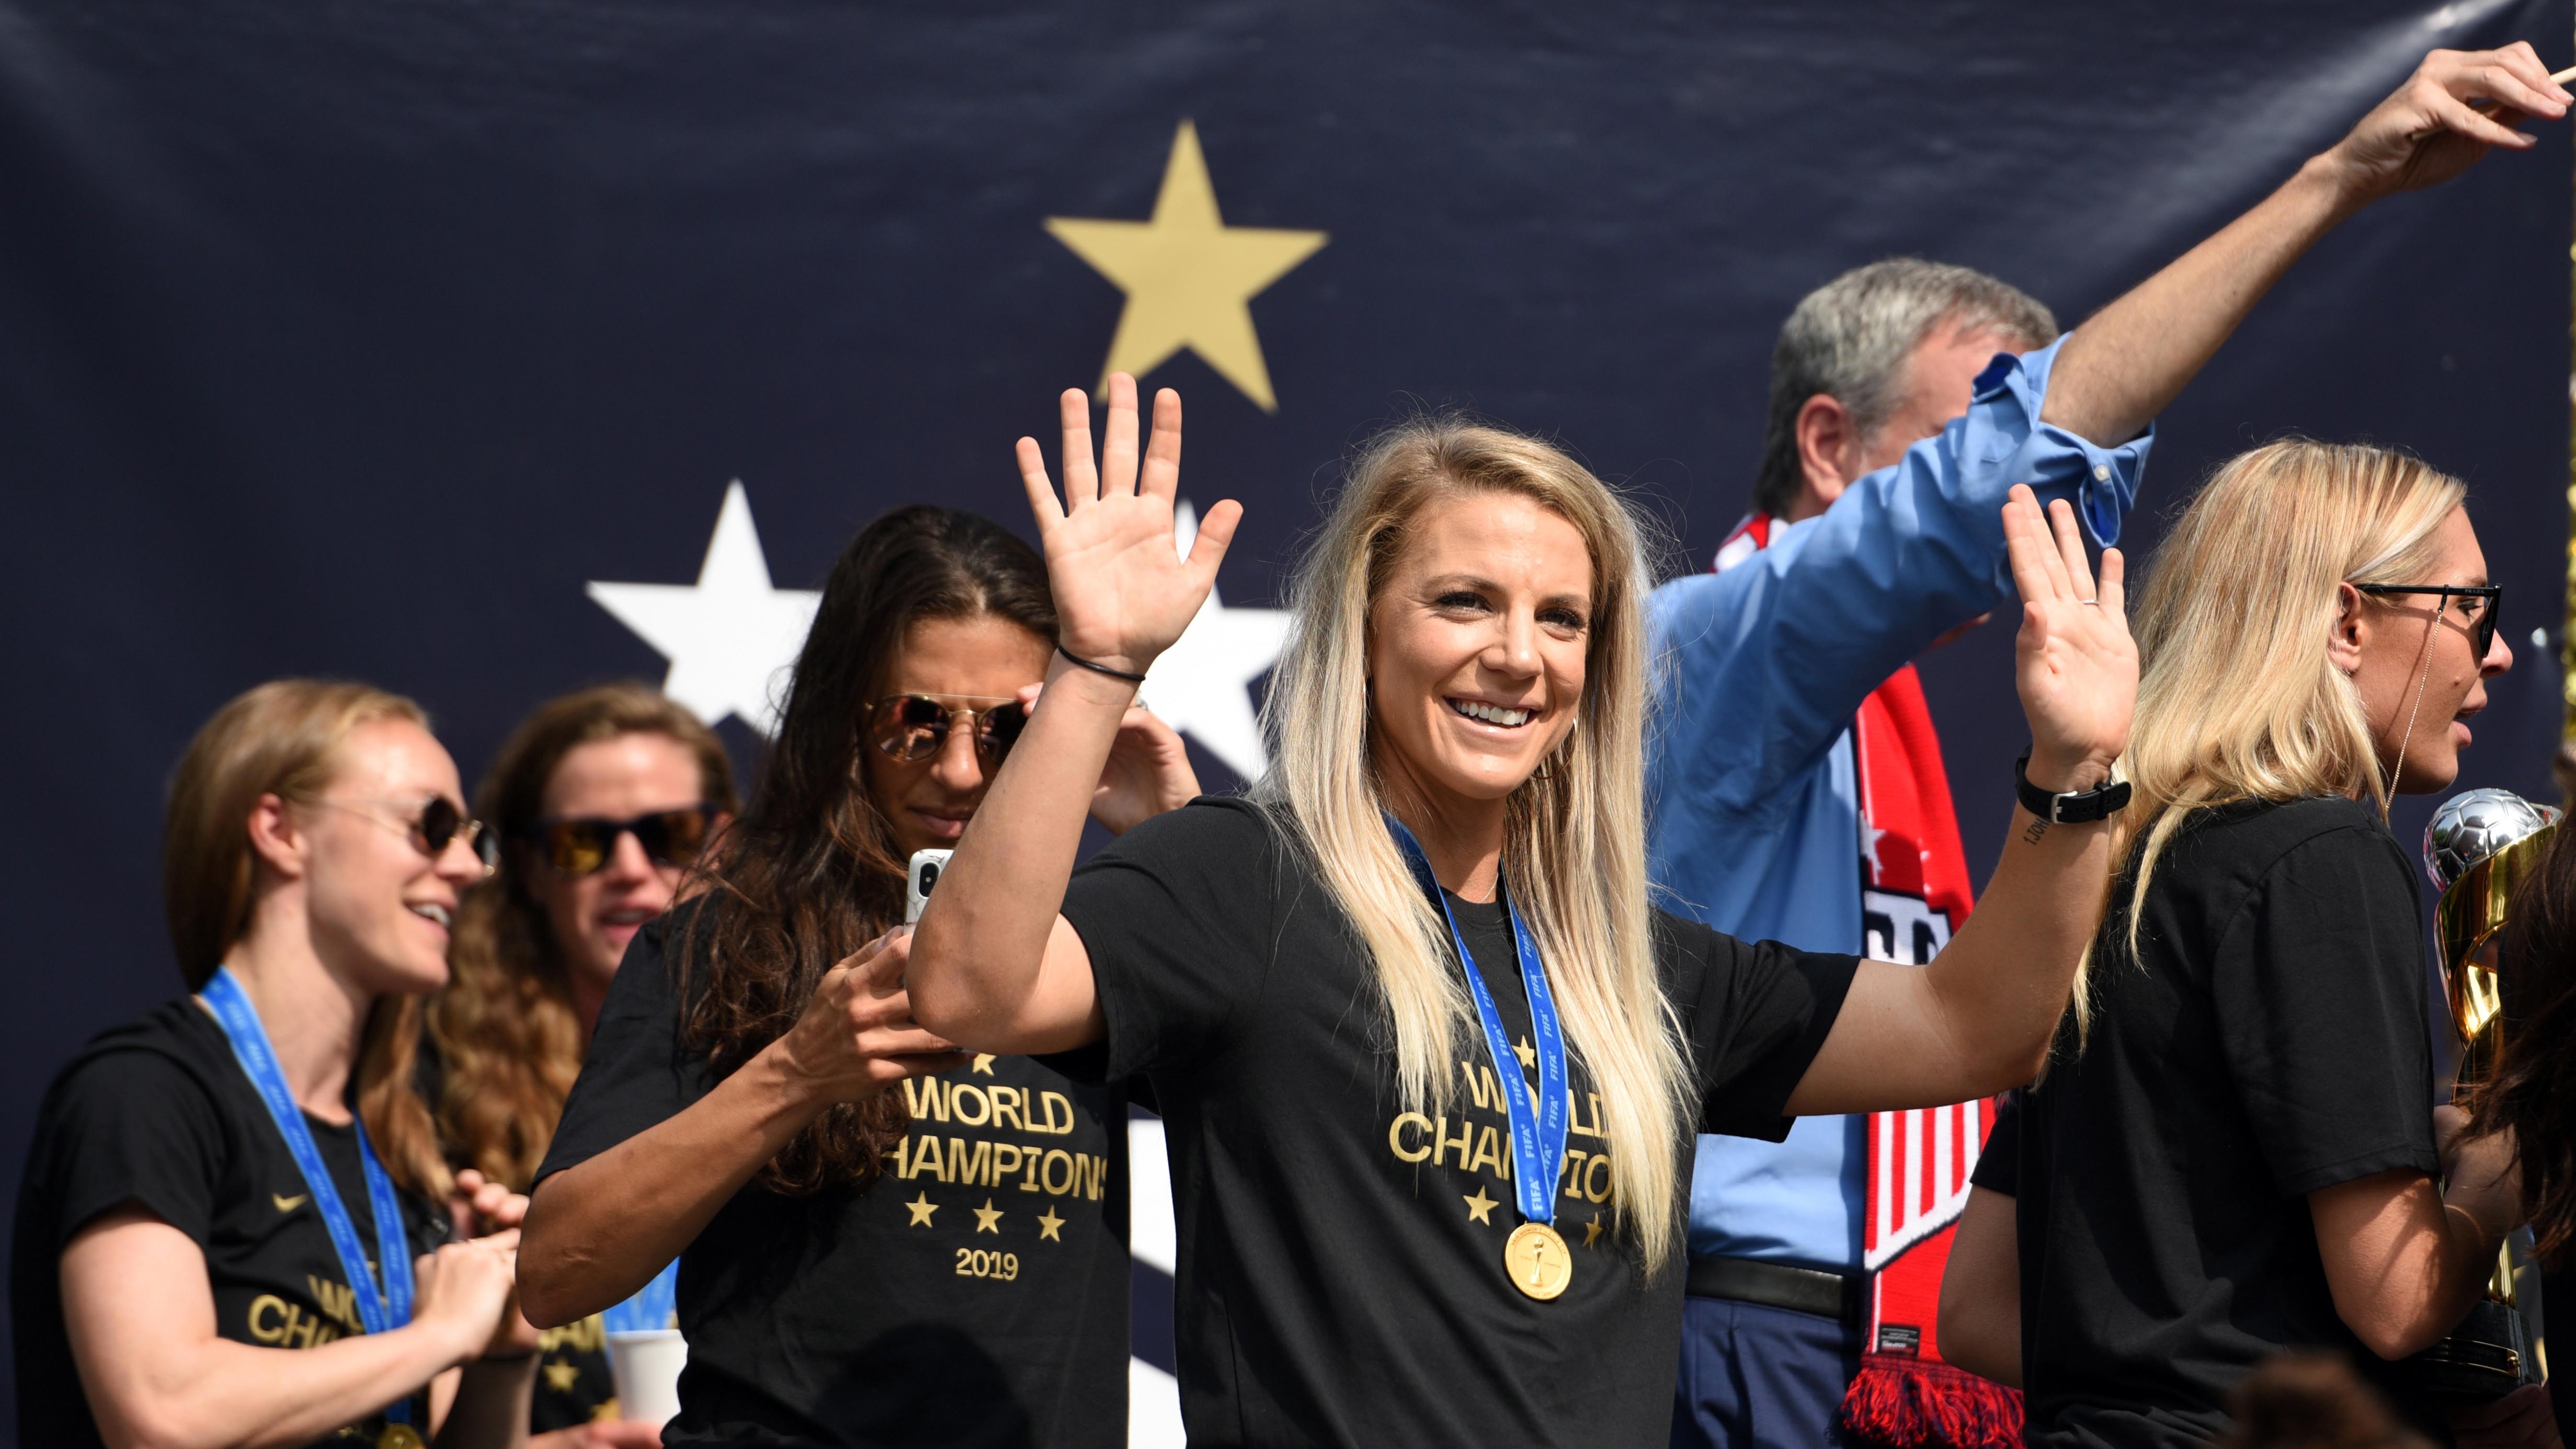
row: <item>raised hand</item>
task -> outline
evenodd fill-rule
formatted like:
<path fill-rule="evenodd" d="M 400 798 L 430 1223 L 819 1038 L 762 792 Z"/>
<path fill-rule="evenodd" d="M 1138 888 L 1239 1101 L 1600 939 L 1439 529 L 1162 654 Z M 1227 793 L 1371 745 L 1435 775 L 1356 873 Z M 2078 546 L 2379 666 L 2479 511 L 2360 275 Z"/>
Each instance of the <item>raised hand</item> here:
<path fill-rule="evenodd" d="M 2497 146 L 2517 151 L 2535 144 L 2535 137 L 2512 128 L 2526 117 L 2560 118 L 2576 96 L 2551 80 L 2549 70 L 2526 41 L 2497 50 L 2470 52 L 2432 50 L 2405 84 L 2362 119 L 2323 159 L 2333 165 L 2347 192 L 2360 202 L 2436 184 L 2456 176 Z M 2489 103 L 2483 113 L 2472 102 Z"/>
<path fill-rule="evenodd" d="M 2118 549 L 2104 550 L 2098 592 L 2070 504 L 2060 499 L 2044 516 L 2029 486 L 2015 485 L 2002 513 L 2012 573 L 2023 601 L 2023 622 L 2016 641 L 2018 688 L 2034 740 L 2028 778 L 2046 790 L 2086 789 L 2107 779 L 2113 761 L 2125 750 L 2134 709 L 2139 672 L 2138 655 L 2124 618 L 2124 562 Z"/>
<path fill-rule="evenodd" d="M 1071 655 L 1120 671 L 1139 674 L 1188 627 L 1208 593 L 1243 510 L 1232 499 L 1219 502 L 1203 515 L 1188 559 L 1176 558 L 1174 520 L 1181 439 L 1181 402 L 1170 388 L 1157 392 L 1152 433 L 1140 462 L 1137 445 L 1139 422 L 1135 381 L 1124 372 L 1110 377 L 1106 435 L 1096 468 L 1093 460 L 1088 396 L 1070 389 L 1060 399 L 1065 499 L 1060 507 L 1035 439 L 1020 438 L 1016 456 L 1041 536 L 1059 621 L 1060 644 Z"/>
<path fill-rule="evenodd" d="M 1108 758 L 1090 805 L 1090 816 L 1114 835 L 1122 834 L 1148 818 L 1185 805 L 1202 791 L 1181 738 L 1171 726 L 1140 704 L 1126 708 L 1111 744 Z M 1022 707 L 1033 709 L 1044 685 L 1028 685 L 1017 693 Z"/>

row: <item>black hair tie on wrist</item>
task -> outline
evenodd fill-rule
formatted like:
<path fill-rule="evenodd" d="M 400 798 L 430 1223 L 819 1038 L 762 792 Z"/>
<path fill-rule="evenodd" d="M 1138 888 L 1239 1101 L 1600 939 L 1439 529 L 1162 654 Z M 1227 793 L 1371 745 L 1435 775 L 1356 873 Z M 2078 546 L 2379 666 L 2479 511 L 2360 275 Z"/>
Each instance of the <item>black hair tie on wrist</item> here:
<path fill-rule="evenodd" d="M 1080 667 L 1106 676 L 1141 685 L 1145 681 L 1146 675 L 1116 669 L 1072 654 L 1059 643 L 1055 651 L 1070 662 Z"/>

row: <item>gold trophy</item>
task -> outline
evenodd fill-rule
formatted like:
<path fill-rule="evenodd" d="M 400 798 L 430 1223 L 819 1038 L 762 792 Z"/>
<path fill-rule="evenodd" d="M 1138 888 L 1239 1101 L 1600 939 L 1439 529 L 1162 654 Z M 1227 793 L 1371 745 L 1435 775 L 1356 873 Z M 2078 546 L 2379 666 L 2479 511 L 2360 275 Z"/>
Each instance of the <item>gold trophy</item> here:
<path fill-rule="evenodd" d="M 2502 994 L 2495 949 L 2513 897 L 2524 878 L 2536 872 L 2552 838 L 2560 813 L 2501 789 L 2485 788 L 2458 794 L 2438 808 L 2425 836 L 2422 858 L 2441 893 L 2436 919 L 2448 1009 L 2460 1048 L 2456 1084 L 2462 1089 L 2484 1081 L 2496 1065 L 2502 1026 Z M 2507 1236 L 2483 1299 L 2449 1336 L 2415 1358 L 2425 1387 L 2441 1394 L 2487 1400 L 2546 1377 L 2540 1298 L 2528 1229 Z"/>

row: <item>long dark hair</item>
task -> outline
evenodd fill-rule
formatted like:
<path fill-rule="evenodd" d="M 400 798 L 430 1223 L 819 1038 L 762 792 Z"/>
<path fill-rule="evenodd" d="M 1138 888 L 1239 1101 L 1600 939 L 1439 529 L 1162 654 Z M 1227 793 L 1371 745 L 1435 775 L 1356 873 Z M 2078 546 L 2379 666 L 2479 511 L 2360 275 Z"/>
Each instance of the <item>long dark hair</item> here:
<path fill-rule="evenodd" d="M 778 733 L 747 809 L 706 869 L 710 914 L 702 983 L 686 1013 L 685 1033 L 721 1077 L 735 1071 L 794 1024 L 831 966 L 901 919 L 905 869 L 889 822 L 866 791 L 859 735 L 865 712 L 884 687 L 888 664 L 915 622 L 997 615 L 1052 643 L 1058 626 L 1043 562 L 1032 547 L 986 518 L 930 505 L 913 505 L 882 516 L 854 537 L 834 567 L 796 666 Z M 863 1102 L 836 1105 L 821 1115 L 766 1165 L 755 1181 L 774 1192 L 803 1195 L 838 1181 L 865 1186 L 880 1172 L 881 1156 L 910 1125 L 903 1095 L 883 1091 Z M 682 930 L 674 962 L 688 982 L 698 932 Z"/>
<path fill-rule="evenodd" d="M 2488 1080 L 2473 1091 L 2473 1132 L 2482 1136 L 2509 1129 L 2516 1134 L 2524 1195 L 2542 1262 L 2557 1267 L 2576 1238 L 2576 828 L 2562 826 L 2555 834 L 2538 869 L 2519 886 L 2510 903 L 2498 955 L 2503 1014 L 2497 1063 Z"/>
<path fill-rule="evenodd" d="M 443 1065 L 437 1124 L 454 1162 L 524 1192 L 534 1176 L 585 1054 L 585 1040 L 560 949 L 530 876 L 540 866 L 524 835 L 543 815 L 545 795 L 560 764 L 579 746 L 636 734 L 666 737 L 689 751 L 699 769 L 699 801 L 730 813 L 738 806 L 731 767 L 720 740 L 688 710 L 642 684 L 621 681 L 548 699 L 520 723 L 498 753 L 477 794 L 476 812 L 506 843 L 496 875 L 465 894 L 450 950 L 451 984 L 432 1001 L 427 1019 Z"/>

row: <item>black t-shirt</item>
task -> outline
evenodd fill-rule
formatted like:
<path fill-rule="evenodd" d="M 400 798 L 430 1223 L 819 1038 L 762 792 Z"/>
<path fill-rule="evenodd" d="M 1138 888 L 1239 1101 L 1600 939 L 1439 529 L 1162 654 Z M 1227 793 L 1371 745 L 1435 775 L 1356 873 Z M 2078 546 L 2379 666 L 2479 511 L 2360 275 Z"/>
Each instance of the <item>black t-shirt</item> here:
<path fill-rule="evenodd" d="M 1247 802 L 1206 798 L 1133 829 L 1077 871 L 1063 910 L 1086 944 L 1107 1019 L 1109 1072 L 1147 1075 L 1165 1116 L 1178 1228 L 1177 1335 L 1184 1416 L 1192 1445 L 1663 1445 L 1667 1440 L 1680 1319 L 1682 1243 L 1648 1275 L 1611 1221 L 1611 1175 L 1588 1075 L 1572 1062 L 1573 1117 L 1554 1220 L 1575 1253 L 1572 1284 L 1553 1302 L 1525 1298 L 1505 1276 L 1504 1241 L 1521 1220 L 1511 1177 L 1508 1119 L 1480 1031 L 1460 1036 L 1445 1109 L 1426 1116 L 1399 1101 L 1375 969 L 1310 864 Z M 1783 1106 L 1831 1027 L 1856 961 L 1749 945 L 1659 913 L 1654 951 L 1699 1076 L 1702 1131 L 1784 1137 Z M 1461 924 L 1515 1046 L 1529 1036 L 1527 998 L 1496 908 L 1461 904 Z M 1688 1133 L 1665 1144 L 1686 1184 Z M 1680 1213 L 1679 1200 L 1642 1210 Z"/>
<path fill-rule="evenodd" d="M 2225 1397 L 2261 1359 L 2292 1346 L 2342 1351 L 2410 1417 L 2438 1435 L 2440 1417 L 2394 1366 L 2373 1356 L 2335 1313 L 2305 1194 L 2388 1170 L 2436 1170 L 2419 899 L 2409 861 L 2371 806 L 2338 798 L 2213 809 L 2185 826 L 2158 862 L 2144 906 L 2138 959 L 2125 953 L 2126 891 L 2107 915 L 2090 970 L 2095 1013 L 2080 1055 L 2069 1024 L 2046 1075 L 1999 1123 L 1973 1181 L 2017 1197 L 2027 1442 L 2035 1446 L 2199 1445 L 2226 1427 Z"/>
<path fill-rule="evenodd" d="M 665 1430 L 665 1443 L 995 1446 L 1123 1446 L 1126 1439 L 1129 1283 L 1123 1100 L 1022 1057 L 979 1057 L 967 1069 L 903 1085 L 914 1122 L 868 1191 L 836 1186 L 804 1198 L 744 1187 L 681 1255 L 678 1323 L 689 1344 L 679 1415 Z M 708 918 L 686 911 L 639 931 L 616 977 L 538 1180 L 584 1161 L 677 1114 L 715 1086 L 706 1057 L 686 1045 L 667 943 L 672 931 L 704 927 Z"/>
<path fill-rule="evenodd" d="M 10 1282 L 21 1444 L 95 1447 L 102 1442 L 81 1387 L 63 1318 L 59 1269 L 62 1250 L 81 1229 L 115 1208 L 138 1205 L 188 1235 L 203 1250 L 221 1338 L 264 1347 L 308 1349 L 363 1331 L 339 1257 L 287 1145 L 210 1013 L 183 997 L 96 1037 L 55 1079 L 40 1109 L 17 1207 Z M 352 1126 L 326 1123 L 307 1115 L 306 1122 L 378 1276 L 375 1224 Z M 444 1211 L 424 1198 L 401 1193 L 414 1254 L 429 1252 L 453 1235 Z M 377 1414 L 319 1443 L 374 1442 L 385 1421 Z M 412 1395 L 411 1424 L 426 1434 L 426 1392 Z"/>
<path fill-rule="evenodd" d="M 531 1402 L 531 1433 L 543 1433 L 621 1416 L 606 1346 L 604 1316 L 595 1313 L 572 1323 L 540 1331 L 539 1371 Z"/>

